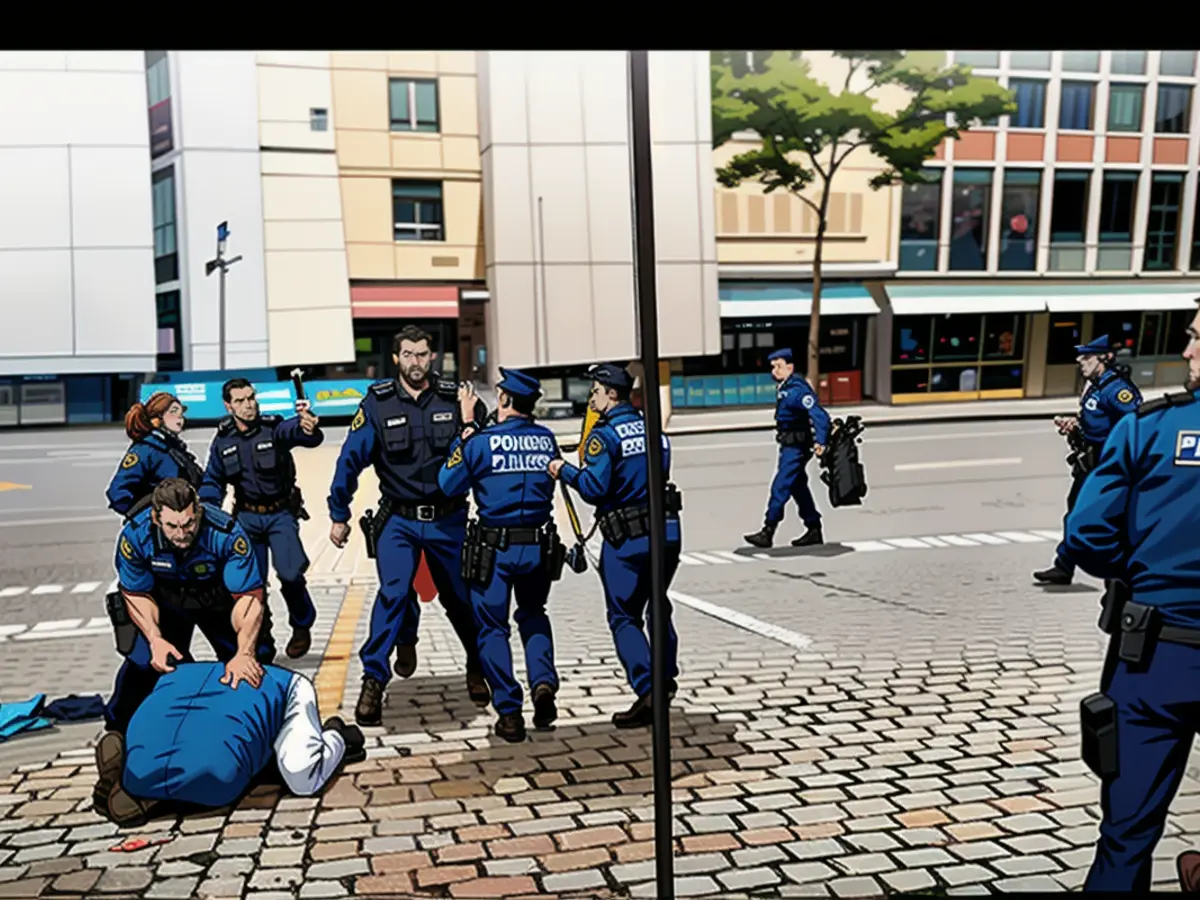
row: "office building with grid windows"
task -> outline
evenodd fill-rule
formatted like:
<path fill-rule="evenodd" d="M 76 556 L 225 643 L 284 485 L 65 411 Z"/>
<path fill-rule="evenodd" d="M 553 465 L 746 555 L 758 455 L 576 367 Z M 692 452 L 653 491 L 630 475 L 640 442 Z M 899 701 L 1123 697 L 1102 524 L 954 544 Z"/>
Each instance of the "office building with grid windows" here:
<path fill-rule="evenodd" d="M 1200 290 L 1200 234 L 1197 230 L 1197 162 L 1200 155 L 1200 123 L 1196 112 L 1197 51 L 954 51 L 950 58 L 999 81 L 1014 92 L 1017 111 L 994 122 L 977 123 L 956 142 L 949 141 L 930 164 L 933 182 L 901 188 L 899 227 L 894 237 L 898 272 L 884 287 L 889 303 L 878 321 L 879 399 L 895 403 L 1072 395 L 1080 390 L 1073 347 L 1106 332 L 1128 355 L 1135 380 L 1143 389 L 1179 385 L 1185 373 L 1180 354 Z"/>

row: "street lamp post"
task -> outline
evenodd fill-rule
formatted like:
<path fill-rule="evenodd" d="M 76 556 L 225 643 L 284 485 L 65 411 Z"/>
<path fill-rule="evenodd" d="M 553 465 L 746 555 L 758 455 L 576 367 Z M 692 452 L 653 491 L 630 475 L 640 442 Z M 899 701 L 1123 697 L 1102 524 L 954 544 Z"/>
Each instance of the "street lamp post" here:
<path fill-rule="evenodd" d="M 651 135 L 649 110 L 648 51 L 630 51 L 631 160 L 633 183 L 635 261 L 635 293 L 638 304 L 648 487 L 652 635 L 652 700 L 653 722 L 652 745 L 655 818 L 656 897 L 674 900 L 672 792 L 666 649 L 668 640 L 669 599 L 666 594 L 665 567 L 665 483 L 661 448 L 663 439 L 659 385 L 659 362 Z"/>
<path fill-rule="evenodd" d="M 227 220 L 217 225 L 217 253 L 215 258 L 206 263 L 206 277 L 211 275 L 214 271 L 219 269 L 219 300 L 218 319 L 219 341 L 219 369 L 224 371 L 226 362 L 226 275 L 228 268 L 243 259 L 241 255 L 228 259 L 224 258 L 227 240 L 230 233 Z"/>

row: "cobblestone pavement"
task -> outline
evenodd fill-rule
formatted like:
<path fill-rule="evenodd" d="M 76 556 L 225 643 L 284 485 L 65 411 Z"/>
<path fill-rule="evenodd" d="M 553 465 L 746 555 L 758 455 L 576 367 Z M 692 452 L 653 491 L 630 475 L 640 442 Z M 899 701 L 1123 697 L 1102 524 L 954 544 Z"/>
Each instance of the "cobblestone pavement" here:
<path fill-rule="evenodd" d="M 1044 562 L 1045 545 L 1014 545 L 837 558 L 787 558 L 763 567 L 735 566 L 682 570 L 673 587 L 679 594 L 813 637 L 805 653 L 681 604 L 675 610 L 685 652 L 672 727 L 677 895 L 862 897 L 929 888 L 953 894 L 1076 889 L 1090 864 L 1098 813 L 1098 785 L 1078 759 L 1077 700 L 1094 688 L 1100 657 L 1094 584 L 1054 592 L 1023 586 L 1021 575 Z M 650 731 L 617 732 L 607 718 L 630 701 L 608 634 L 594 573 L 561 581 L 551 604 L 562 685 L 559 726 L 514 747 L 490 737 L 491 714 L 470 706 L 461 680 L 462 654 L 436 602 L 424 608 L 419 669 L 412 679 L 390 684 L 384 728 L 368 730 L 371 757 L 347 770 L 319 799 L 289 798 L 262 787 L 230 810 L 156 823 L 125 835 L 90 812 L 91 751 L 78 748 L 0 780 L 0 897 L 80 893 L 155 897 L 520 896 L 654 896 Z M 1155 886 L 1175 888 L 1173 860 L 1200 831 L 1200 767 L 1193 766 L 1176 802 L 1155 862 Z M 169 837 L 170 841 L 135 853 L 110 852 L 119 839 Z M 342 711 L 351 713 L 360 671 L 351 659 Z M 371 596 L 376 585 L 360 575 L 347 586 Z"/>

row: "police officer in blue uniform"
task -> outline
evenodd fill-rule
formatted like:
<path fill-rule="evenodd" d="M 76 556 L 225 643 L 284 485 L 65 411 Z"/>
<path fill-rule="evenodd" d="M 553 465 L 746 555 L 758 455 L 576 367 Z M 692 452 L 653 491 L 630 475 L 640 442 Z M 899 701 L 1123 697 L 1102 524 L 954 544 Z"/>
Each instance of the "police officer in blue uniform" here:
<path fill-rule="evenodd" d="M 820 456 L 828 439 L 830 427 L 830 418 L 806 380 L 796 373 L 791 348 L 782 348 L 769 355 L 772 377 L 778 383 L 775 414 L 776 438 L 779 448 L 777 467 L 770 491 L 770 497 L 762 530 L 744 536 L 744 540 L 753 546 L 767 548 L 772 546 L 776 529 L 784 517 L 788 498 L 795 500 L 806 529 L 804 534 L 790 543 L 797 547 L 823 544 L 821 517 L 808 484 L 805 467 L 814 454 Z"/>
<path fill-rule="evenodd" d="M 1194 527 L 1200 484 L 1200 315 L 1196 316 L 1189 329 L 1187 390 L 1148 401 L 1133 414 L 1121 417 L 1112 429 L 1095 470 L 1088 476 L 1066 521 L 1064 543 L 1069 556 L 1083 571 L 1109 582 L 1100 626 L 1112 637 L 1098 692 L 1081 701 L 1083 759 L 1102 780 L 1100 838 L 1084 890 L 1144 893 L 1150 892 L 1154 849 L 1163 833 L 1167 814 L 1184 774 L 1193 737 L 1200 728 L 1200 561 Z"/>
<path fill-rule="evenodd" d="M 203 471 L 181 436 L 184 429 L 186 408 L 174 395 L 167 392 L 156 392 L 144 403 L 135 403 L 125 417 L 126 431 L 131 444 L 111 480 L 106 492 L 109 508 L 123 516 L 128 516 L 146 505 L 155 486 L 166 478 L 183 478 L 198 489 L 203 481 Z"/>
<path fill-rule="evenodd" d="M 560 578 L 566 553 L 553 524 L 554 482 L 547 470 L 549 461 L 559 454 L 554 434 L 531 417 L 541 390 L 538 380 L 516 369 L 499 369 L 497 422 L 480 429 L 468 423 L 439 474 L 439 484 L 447 496 L 464 497 L 473 489 L 479 520 L 470 524 L 463 550 L 463 573 L 470 590 L 471 605 L 479 625 L 480 654 L 498 718 L 494 733 L 512 743 L 526 739 L 522 690 L 513 675 L 509 617 L 510 599 L 516 598 L 515 618 L 524 648 L 533 703 L 535 728 L 549 727 L 557 717 L 555 698 L 559 682 L 553 659 L 553 636 L 546 609 L 551 582 Z"/>
<path fill-rule="evenodd" d="M 228 415 L 220 424 L 210 448 L 204 482 L 199 492 L 201 501 L 220 507 L 231 483 L 235 492 L 235 514 L 250 538 L 265 583 L 268 576 L 268 549 L 278 574 L 293 633 L 284 651 L 292 659 L 303 657 L 311 647 L 311 628 L 317 614 L 304 580 L 309 561 L 300 539 L 299 520 L 308 518 L 298 486 L 292 451 L 295 447 L 316 448 L 325 438 L 307 400 L 296 401 L 297 416 L 286 419 L 277 415 L 261 415 L 253 386 L 245 378 L 234 378 L 223 384 L 222 393 Z"/>
<path fill-rule="evenodd" d="M 595 515 L 604 540 L 599 562 L 600 577 L 605 592 L 608 622 L 618 654 L 636 698 L 630 709 L 614 714 L 612 721 L 619 729 L 652 725 L 652 691 L 651 648 L 644 629 L 647 623 L 650 594 L 650 547 L 645 424 L 642 414 L 629 402 L 634 382 L 625 368 L 608 362 L 592 368 L 589 405 L 599 416 L 584 448 L 584 467 L 578 468 L 557 458 L 550 463 L 550 473 L 578 491 L 582 498 L 596 507 Z M 679 514 L 683 504 L 676 488 L 668 482 L 666 505 L 666 583 L 668 588 L 680 563 L 681 533 Z M 668 696 L 676 692 L 678 638 L 672 621 L 668 621 L 667 665 L 669 673 Z M 664 476 L 670 478 L 670 442 L 664 434 L 662 448 Z"/>
<path fill-rule="evenodd" d="M 374 515 L 373 534 L 367 535 L 369 548 L 374 547 L 380 584 L 371 615 L 369 636 L 360 653 L 365 675 L 356 709 L 356 721 L 363 726 L 381 725 L 383 692 L 390 679 L 389 656 L 396 649 L 395 673 L 405 679 L 415 672 L 420 606 L 412 586 L 423 551 L 441 602 L 467 656 L 466 688 L 474 704 L 484 707 L 492 699 L 479 661 L 478 632 L 461 573 L 461 554 L 467 519 L 466 499 L 444 495 L 437 478 L 464 421 L 484 422 L 486 407 L 472 394 L 466 398 L 456 383 L 430 379 L 433 358 L 431 335 L 411 324 L 396 334 L 394 360 L 399 367 L 398 378 L 372 385 L 354 417 L 337 462 L 328 502 L 332 523 L 330 537 L 335 546 L 344 547 L 350 532 L 350 507 L 362 470 L 372 465 L 379 479 L 382 497 Z"/>
<path fill-rule="evenodd" d="M 1067 516 L 1072 511 L 1088 473 L 1095 468 L 1104 444 L 1115 425 L 1128 413 L 1136 410 L 1143 400 L 1140 391 L 1129 379 L 1128 370 L 1115 364 L 1115 350 L 1111 345 L 1108 335 L 1102 335 L 1089 343 L 1076 346 L 1077 361 L 1086 383 L 1080 402 L 1079 417 L 1061 417 L 1054 420 L 1060 434 L 1067 436 L 1073 451 L 1069 459 L 1072 465 L 1072 483 L 1067 499 Z M 1041 584 L 1066 585 L 1073 581 L 1075 565 L 1066 551 L 1064 542 L 1059 544 L 1052 566 L 1034 573 L 1033 578 Z"/>
<path fill-rule="evenodd" d="M 159 674 L 171 670 L 170 658 L 188 660 L 193 632 L 198 627 L 210 644 L 219 661 L 229 663 L 229 672 L 248 680 L 262 676 L 258 663 L 270 663 L 275 657 L 269 614 L 263 601 L 263 581 L 245 530 L 221 509 L 201 503 L 193 486 L 181 479 L 165 479 L 153 490 L 150 504 L 125 524 L 118 536 L 115 560 L 124 619 L 116 624 L 118 650 L 127 656 L 118 675 L 109 709 L 117 716 L 108 729 L 123 733 L 130 717 L 156 683 Z M 139 634 L 148 648 L 145 660 L 131 657 Z"/>

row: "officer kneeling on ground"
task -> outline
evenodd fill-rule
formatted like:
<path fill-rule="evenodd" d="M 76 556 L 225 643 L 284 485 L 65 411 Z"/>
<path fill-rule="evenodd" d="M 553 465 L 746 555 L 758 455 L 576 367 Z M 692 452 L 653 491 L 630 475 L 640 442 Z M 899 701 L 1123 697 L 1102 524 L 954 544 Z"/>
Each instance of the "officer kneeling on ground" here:
<path fill-rule="evenodd" d="M 1085 572 L 1109 582 L 1100 626 L 1112 636 L 1099 691 L 1081 702 L 1084 760 L 1102 780 L 1100 838 L 1084 890 L 1146 893 L 1150 892 L 1154 849 L 1163 834 L 1167 813 L 1184 775 L 1193 738 L 1200 726 L 1200 561 L 1194 528 L 1200 483 L 1200 313 L 1189 327 L 1187 390 L 1145 402 L 1135 414 L 1122 417 L 1111 431 L 1096 469 L 1088 477 L 1066 522 L 1064 546 L 1071 559 Z"/>
<path fill-rule="evenodd" d="M 1055 423 L 1060 433 L 1066 435 L 1071 446 L 1072 483 L 1067 499 L 1067 516 L 1073 509 L 1086 477 L 1096 466 L 1105 442 L 1119 420 L 1142 404 L 1142 394 L 1129 379 L 1127 371 L 1115 365 L 1115 353 L 1106 334 L 1087 344 L 1076 346 L 1079 368 L 1087 384 L 1080 401 L 1079 416 L 1056 419 Z M 1065 544 L 1060 543 L 1052 567 L 1034 573 L 1034 579 L 1043 584 L 1066 585 L 1072 583 L 1075 567 L 1065 549 Z"/>
<path fill-rule="evenodd" d="M 447 496 L 464 496 L 473 489 L 479 519 L 468 524 L 462 568 L 479 628 L 480 655 L 498 717 L 495 734 L 511 743 L 525 740 L 522 689 L 513 676 L 508 603 L 515 596 L 517 608 L 514 616 L 524 649 L 533 702 L 535 727 L 546 728 L 557 718 L 556 697 L 559 681 L 554 664 L 552 629 L 545 609 L 552 582 L 561 578 L 566 552 L 553 522 L 554 482 L 547 470 L 550 460 L 560 454 L 552 431 L 533 421 L 532 413 L 541 392 L 538 380 L 517 370 L 500 368 L 502 379 L 497 386 L 498 409 L 497 422 L 480 430 L 468 422 L 439 475 L 439 484 Z"/>
<path fill-rule="evenodd" d="M 783 348 L 769 355 L 772 376 L 778 384 L 775 416 L 776 424 L 776 439 L 779 446 L 777 469 L 770 490 L 770 497 L 763 527 L 759 532 L 743 536 L 747 543 L 760 548 L 772 547 L 775 532 L 785 513 L 788 498 L 795 501 L 807 530 L 803 535 L 791 542 L 796 547 L 823 544 L 821 517 L 808 484 L 805 467 L 814 454 L 820 456 L 829 437 L 830 418 L 806 380 L 795 372 L 791 349 Z"/>
<path fill-rule="evenodd" d="M 200 503 L 194 488 L 182 479 L 166 479 L 154 489 L 150 507 L 139 513 L 122 528 L 117 541 L 116 568 L 122 605 L 111 608 L 120 653 L 130 655 L 140 632 L 149 648 L 144 679 L 117 678 L 129 695 L 114 699 L 124 709 L 136 710 L 153 689 L 160 674 L 172 671 L 174 661 L 189 661 L 192 633 L 199 627 L 230 680 L 245 680 L 256 686 L 262 680 L 262 665 L 273 661 L 275 653 L 263 591 L 263 580 L 244 530 L 220 509 Z M 139 661 L 127 658 L 122 668 L 139 666 Z"/>
<path fill-rule="evenodd" d="M 584 447 L 584 467 L 578 468 L 557 458 L 549 463 L 550 474 L 578 490 L 584 500 L 595 505 L 598 523 L 605 540 L 600 557 L 600 575 L 606 598 L 608 620 L 618 654 L 637 699 L 627 711 L 615 714 L 612 721 L 619 729 L 652 725 L 651 648 L 644 630 L 650 597 L 650 550 L 645 422 L 641 413 L 629 403 L 633 380 L 624 368 L 613 363 L 593 367 L 589 405 L 599 416 Z M 667 483 L 665 584 L 669 586 L 680 563 L 681 533 L 679 514 L 683 504 L 675 486 Z M 672 622 L 668 621 L 667 665 L 669 697 L 676 693 L 678 638 Z M 664 476 L 670 478 L 670 442 L 664 434 L 662 451 Z"/>

